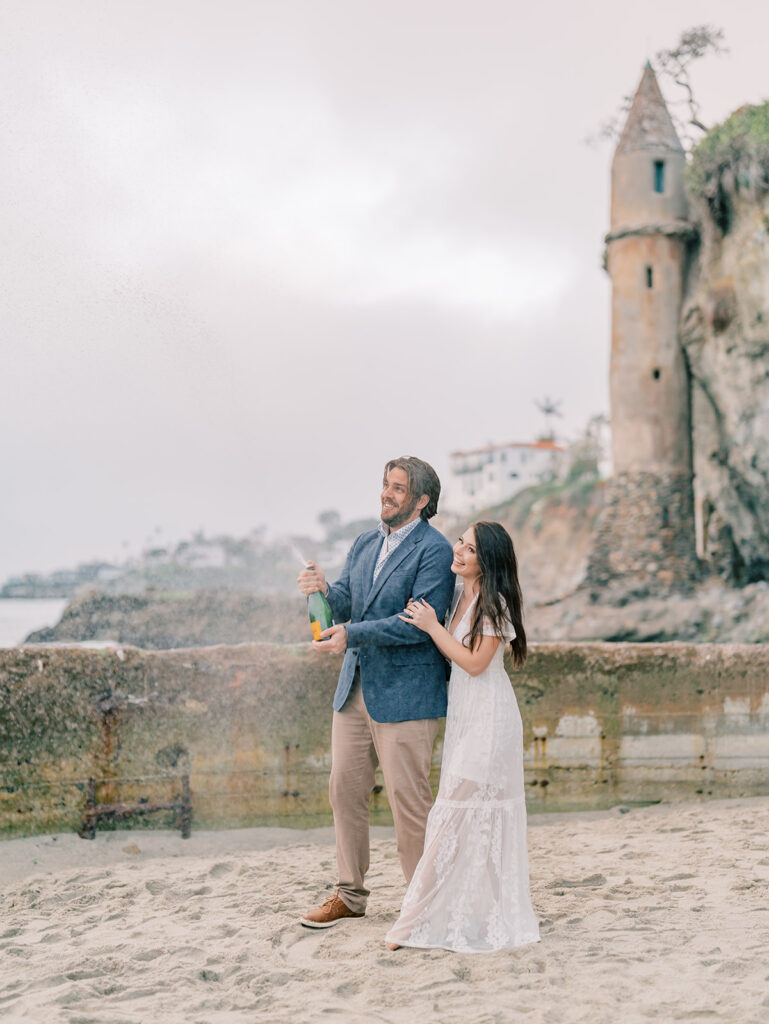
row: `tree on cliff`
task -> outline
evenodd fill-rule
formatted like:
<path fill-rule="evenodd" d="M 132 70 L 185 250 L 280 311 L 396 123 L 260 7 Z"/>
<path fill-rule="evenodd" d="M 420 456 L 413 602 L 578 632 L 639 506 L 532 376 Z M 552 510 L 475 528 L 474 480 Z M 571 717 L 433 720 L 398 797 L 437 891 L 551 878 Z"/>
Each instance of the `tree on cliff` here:
<path fill-rule="evenodd" d="M 675 47 L 659 50 L 649 62 L 658 76 L 669 79 L 680 91 L 677 98 L 671 97 L 668 105 L 679 136 L 689 151 L 709 129 L 701 120 L 700 109 L 691 81 L 691 67 L 694 62 L 709 55 L 721 55 L 729 52 L 724 45 L 725 35 L 723 29 L 710 25 L 700 25 L 684 30 Z M 633 97 L 625 96 L 615 114 L 602 123 L 596 134 L 588 138 L 588 143 L 595 144 L 601 141 L 618 139 Z"/>

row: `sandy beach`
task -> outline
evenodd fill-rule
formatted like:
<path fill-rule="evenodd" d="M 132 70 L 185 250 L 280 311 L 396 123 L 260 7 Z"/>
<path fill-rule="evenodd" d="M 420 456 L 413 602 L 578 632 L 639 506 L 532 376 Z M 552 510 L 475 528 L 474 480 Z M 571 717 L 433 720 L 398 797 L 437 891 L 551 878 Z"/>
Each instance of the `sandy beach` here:
<path fill-rule="evenodd" d="M 534 1022 L 720 1021 L 733 1023 L 769 1021 L 769 797 L 531 818 L 529 831 L 533 900 L 541 921 L 542 942 L 519 950 L 472 956 L 437 950 L 387 950 L 381 941 L 399 906 L 404 889 L 391 829 L 374 829 L 369 915 L 320 933 L 300 928 L 296 918 L 319 898 L 334 872 L 333 830 L 257 829 L 195 834 L 185 843 L 177 833 L 143 831 L 102 833 L 91 843 L 68 834 L 0 842 L 0 1019 L 39 1024 L 234 1024 L 238 1022 L 349 1022 L 479 1024 L 524 1020 Z"/>

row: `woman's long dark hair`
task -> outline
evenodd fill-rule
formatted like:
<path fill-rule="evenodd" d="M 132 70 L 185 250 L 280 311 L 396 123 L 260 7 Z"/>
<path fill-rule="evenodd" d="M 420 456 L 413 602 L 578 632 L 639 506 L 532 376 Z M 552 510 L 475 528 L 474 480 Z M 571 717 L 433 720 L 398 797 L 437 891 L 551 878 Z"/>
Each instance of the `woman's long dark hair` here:
<path fill-rule="evenodd" d="M 516 635 L 511 642 L 512 657 L 515 667 L 521 667 L 526 660 L 527 644 L 523 623 L 522 595 L 518 578 L 517 560 L 512 539 L 501 523 L 480 521 L 471 526 L 474 532 L 476 552 L 480 570 L 478 599 L 474 611 L 469 638 L 469 646 L 472 651 L 478 645 L 483 634 L 483 618 L 488 617 L 500 637 L 504 637 L 504 625 L 508 617 L 512 622 Z"/>

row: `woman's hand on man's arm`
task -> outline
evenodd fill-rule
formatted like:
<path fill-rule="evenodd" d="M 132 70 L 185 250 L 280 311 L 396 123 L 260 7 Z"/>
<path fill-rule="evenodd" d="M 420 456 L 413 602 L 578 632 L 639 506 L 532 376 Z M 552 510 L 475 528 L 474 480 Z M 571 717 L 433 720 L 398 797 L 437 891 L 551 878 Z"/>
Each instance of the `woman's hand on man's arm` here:
<path fill-rule="evenodd" d="M 497 637 L 489 636 L 482 636 L 477 646 L 472 651 L 458 640 L 439 622 L 435 610 L 423 599 L 416 602 L 412 600 L 399 618 L 404 622 L 408 622 L 429 635 L 442 654 L 472 676 L 480 675 L 488 667 L 501 640 Z"/>

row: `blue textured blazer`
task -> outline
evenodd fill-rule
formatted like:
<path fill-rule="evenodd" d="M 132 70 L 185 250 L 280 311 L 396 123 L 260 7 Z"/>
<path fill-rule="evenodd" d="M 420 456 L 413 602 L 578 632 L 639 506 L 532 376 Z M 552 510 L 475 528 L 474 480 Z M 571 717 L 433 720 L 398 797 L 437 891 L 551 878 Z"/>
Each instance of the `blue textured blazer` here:
<path fill-rule="evenodd" d="M 383 536 L 377 530 L 367 531 L 357 537 L 348 554 L 342 576 L 329 587 L 328 599 L 336 623 L 347 623 L 348 643 L 333 703 L 334 710 L 341 710 L 350 692 L 356 666 L 359 665 L 364 700 L 370 716 L 378 723 L 444 717 L 447 705 L 447 663 L 426 633 L 399 619 L 410 598 L 424 598 L 435 608 L 439 621 L 443 622 L 454 589 L 455 575 L 449 570 L 453 558 L 452 545 L 423 519 L 387 559 L 374 584 L 373 575 Z"/>

